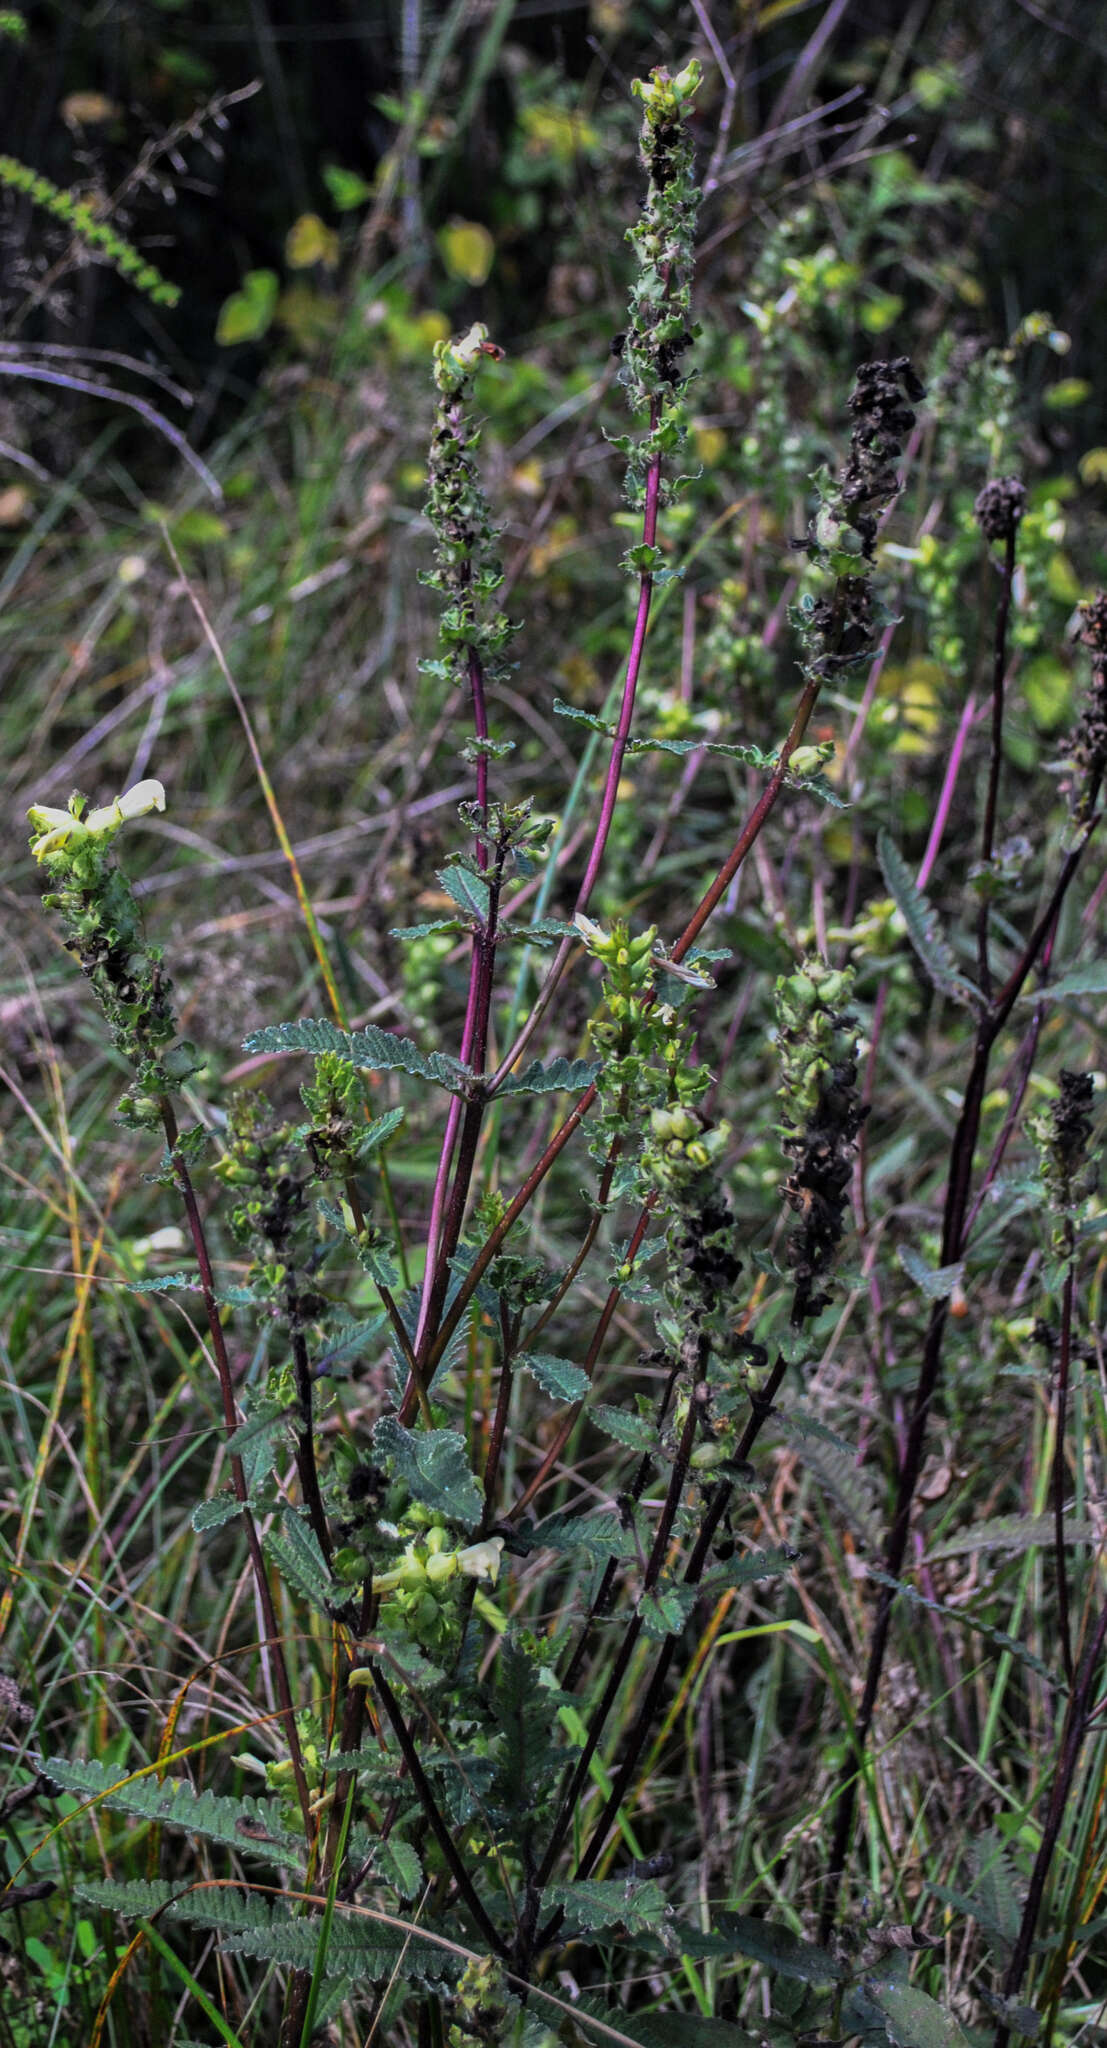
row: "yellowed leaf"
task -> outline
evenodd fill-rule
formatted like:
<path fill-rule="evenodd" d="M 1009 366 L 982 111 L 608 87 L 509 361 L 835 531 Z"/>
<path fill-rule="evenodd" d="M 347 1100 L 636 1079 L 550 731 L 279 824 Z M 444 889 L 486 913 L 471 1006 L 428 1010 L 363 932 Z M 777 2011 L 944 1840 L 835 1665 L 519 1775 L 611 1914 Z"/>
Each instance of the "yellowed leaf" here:
<path fill-rule="evenodd" d="M 440 230 L 436 239 L 446 268 L 450 275 L 473 286 L 480 286 L 486 281 L 491 269 L 495 252 L 492 236 L 482 224 L 454 217 Z"/>
<path fill-rule="evenodd" d="M 30 494 L 22 485 L 13 484 L 0 491 L 0 527 L 12 527 L 25 523 L 30 514 Z"/>
<path fill-rule="evenodd" d="M 339 255 L 339 241 L 337 233 L 326 225 L 317 214 L 307 213 L 299 217 L 288 231 L 285 243 L 285 259 L 291 269 L 304 269 L 320 263 L 327 268 L 335 268 Z"/>
<path fill-rule="evenodd" d="M 62 119 L 70 128 L 102 125 L 116 118 L 122 111 L 118 103 L 96 90 L 73 91 L 60 102 L 59 111 Z"/>

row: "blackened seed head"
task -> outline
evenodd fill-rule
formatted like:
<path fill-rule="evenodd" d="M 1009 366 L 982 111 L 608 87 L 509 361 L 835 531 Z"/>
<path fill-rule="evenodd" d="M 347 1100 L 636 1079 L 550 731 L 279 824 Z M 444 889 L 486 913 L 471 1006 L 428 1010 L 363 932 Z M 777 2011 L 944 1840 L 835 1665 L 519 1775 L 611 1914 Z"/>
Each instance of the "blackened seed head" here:
<path fill-rule="evenodd" d="M 975 501 L 974 512 L 984 534 L 989 541 L 1007 540 L 1013 536 L 1026 510 L 1027 500 L 1026 490 L 1020 479 L 1011 476 L 1000 479 L 994 479 L 984 486 Z"/>
<path fill-rule="evenodd" d="M 1082 618 L 1081 641 L 1099 657 L 1107 655 L 1107 595 L 1101 592 L 1080 607 Z"/>

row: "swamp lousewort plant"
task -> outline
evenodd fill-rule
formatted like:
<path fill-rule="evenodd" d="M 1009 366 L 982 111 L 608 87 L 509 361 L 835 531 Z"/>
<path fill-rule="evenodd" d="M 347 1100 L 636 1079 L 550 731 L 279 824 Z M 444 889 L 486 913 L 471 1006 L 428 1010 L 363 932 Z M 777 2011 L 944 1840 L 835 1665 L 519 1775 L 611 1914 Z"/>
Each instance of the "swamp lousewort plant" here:
<path fill-rule="evenodd" d="M 196 1532 L 243 1528 L 275 1697 L 272 1757 L 237 1752 L 269 1796 L 181 1790 L 167 1740 L 150 1775 L 54 1757 L 50 1780 L 79 1797 L 236 1852 L 233 1887 L 180 1863 L 135 1884 L 82 1880 L 96 1905 L 215 1932 L 226 1952 L 283 1970 L 282 2048 L 305 2048 L 329 2013 L 368 2037 L 432 2048 L 586 2040 L 744 2048 L 733 1997 L 735 1954 L 767 1966 L 765 2037 L 930 2048 L 963 2040 L 957 2020 L 905 1975 L 908 1940 L 863 1948 L 870 1915 L 850 1890 L 855 1821 L 955 1300 L 978 1214 L 1015 1127 L 1004 1125 L 981 1180 L 976 1161 L 994 1055 L 1032 975 L 1044 992 L 1066 896 L 1096 827 L 1107 756 L 1105 599 L 1084 609 L 1095 681 L 1073 744 L 1069 843 L 1022 940 L 998 913 L 1007 635 L 1025 494 L 1015 478 L 988 482 L 975 502 L 998 579 L 989 766 L 971 934 L 953 944 L 889 835 L 880 844 L 889 903 L 864 919 L 854 889 L 835 959 L 817 913 L 775 988 L 776 1107 L 754 1131 L 742 1093 L 721 1096 L 706 1058 L 719 952 L 700 947 L 781 800 L 825 799 L 832 744 L 812 715 L 835 708 L 891 623 L 875 590 L 880 544 L 924 391 L 907 357 L 862 363 L 850 401 L 850 454 L 837 476 L 819 471 L 792 592 L 801 681 L 783 740 L 769 753 L 736 736 L 662 743 L 743 769 L 754 789 L 725 857 L 666 934 L 609 899 L 605 880 L 655 595 L 672 574 L 659 519 L 682 493 L 696 188 L 689 125 L 699 70 L 639 83 L 647 199 L 631 238 L 637 269 L 618 373 L 639 429 L 618 440 L 640 537 L 624 556 L 635 605 L 616 719 L 585 718 L 607 749 L 577 883 L 559 918 L 533 915 L 527 885 L 561 850 L 559 824 L 496 786 L 509 750 L 490 722 L 515 632 L 500 602 L 499 536 L 480 481 L 474 379 L 501 356 L 481 325 L 436 347 L 427 509 L 441 609 L 438 654 L 423 666 L 447 704 L 468 706 L 460 843 L 437 876 L 443 917 L 395 935 L 417 945 L 440 936 L 467 955 L 465 1008 L 456 1045 L 432 1050 L 389 1030 L 296 1019 L 257 1031 L 250 1053 L 311 1058 L 299 1104 L 274 1110 L 258 1090 L 230 1102 L 213 1177 L 247 1276 L 220 1292 L 193 1173 L 213 1145 L 201 1123 L 182 1130 L 176 1103 L 202 1058 L 178 1033 L 170 986 L 113 849 L 118 829 L 166 800 L 150 781 L 103 809 L 33 807 L 33 853 L 130 1076 L 122 1114 L 165 1139 L 161 1180 L 176 1185 L 191 1234 L 227 1436 L 232 1490 L 197 1507 Z M 762 1498 L 764 1438 L 839 1454 L 837 1497 L 854 1498 L 861 1475 L 809 1398 L 828 1350 L 871 1277 L 836 1271 L 854 1203 L 864 1222 L 862 1039 L 871 1073 L 889 1000 L 886 978 L 868 1012 L 859 993 L 898 914 L 922 977 L 971 1018 L 972 1051 L 953 1126 L 936 1265 L 906 1247 L 929 1306 L 896 1459 L 888 1530 L 856 1563 L 873 1599 L 859 1703 L 834 1671 L 788 1520 Z M 779 1631 L 803 1647 L 804 1714 L 836 1716 L 838 1777 L 814 1788 L 833 1820 L 806 1830 L 808 1910 L 821 1880 L 821 1947 L 777 1911 L 772 1871 L 732 1898 L 718 1870 L 690 1886 L 660 1832 L 652 1787 L 667 1741 L 701 1685 L 721 1644 Z M 1078 1307 L 1074 1280 L 1082 1207 L 1089 1199 L 1090 1077 L 1063 1072 L 1057 1110 L 1038 1124 L 1061 1298 L 1051 1495 L 1066 1699 L 1057 1785 L 1071 1789 L 1096 1707 L 1107 1607 L 1076 1636 L 1074 1568 L 1067 1562 L 1065 1433 Z M 1001 2035 L 1015 2023 L 1061 1822 L 1052 1807 L 992 2005 Z M 407 1117 L 435 1139 L 419 1253 L 397 1218 L 381 1163 Z M 227 1310 L 251 1314 L 268 1375 L 240 1399 L 228 1346 Z M 558 1043 L 555 1000 L 574 978 L 595 996 L 586 1042 Z M 647 1316 L 638 1396 L 609 1375 L 615 1333 Z M 542 1203 L 575 1174 L 574 1249 L 549 1245 Z M 518 962 L 543 948 L 549 963 L 528 1009 Z M 374 1357 L 372 1385 L 341 1383 L 342 1361 Z M 735 1164 L 758 1160 L 758 1215 Z M 260 2043 L 269 2018 L 230 2032 L 222 2038 Z M 382 1075 L 406 1095 L 378 1114 Z M 727 1615 L 773 1613 L 719 1636 Z"/>

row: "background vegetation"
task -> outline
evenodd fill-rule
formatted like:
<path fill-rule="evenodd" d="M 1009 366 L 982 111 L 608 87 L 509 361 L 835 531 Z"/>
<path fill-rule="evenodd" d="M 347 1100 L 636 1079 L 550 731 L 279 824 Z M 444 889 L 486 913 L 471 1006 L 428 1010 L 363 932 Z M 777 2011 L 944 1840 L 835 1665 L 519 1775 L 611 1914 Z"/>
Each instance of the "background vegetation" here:
<path fill-rule="evenodd" d="M 1055 892 L 1097 803 L 1086 709 L 1104 651 L 1081 610 L 1107 581 L 1105 36 L 1096 6 L 529 4 L 334 8 L 109 6 L 4 16 L 1 161 L 2 1531 L 10 1578 L 0 1607 L 8 1890 L 0 2041 L 578 2039 L 569 2011 L 516 2013 L 502 1981 L 317 1970 L 316 2013 L 201 1920 L 166 1920 L 146 1894 L 143 1935 L 95 1887 L 244 1875 L 271 1884 L 241 1829 L 220 1844 L 55 1773 L 91 1759 L 104 1787 L 153 1765 L 201 1793 L 268 1796 L 251 1825 L 297 1827 L 285 1733 L 239 1521 L 193 1525 L 230 1479 L 195 1291 L 152 1289 L 190 1266 L 173 1187 L 158 1183 L 161 1141 L 117 1122 L 124 1062 L 43 907 L 23 822 L 29 805 L 99 804 L 156 775 L 167 810 L 127 831 L 123 854 L 151 935 L 164 948 L 184 1029 L 205 1063 L 183 1085 L 186 1119 L 210 1134 L 198 1167 L 236 1387 L 248 1395 L 286 1367 L 288 1324 L 233 1290 L 258 1289 L 256 1246 L 237 1240 L 211 1167 L 232 1149 L 236 1083 L 262 1083 L 295 1123 L 307 1064 L 242 1047 L 261 1026 L 332 1012 L 457 1057 L 470 982 L 467 934 L 440 877 L 472 792 L 465 706 L 434 662 L 439 598 L 421 582 L 434 345 L 479 319 L 506 353 L 479 375 L 480 472 L 502 534 L 509 619 L 521 621 L 489 701 L 502 801 L 557 822 L 538 909 L 568 919 L 579 900 L 637 593 L 619 558 L 640 538 L 608 437 L 628 430 L 612 344 L 627 331 L 641 110 L 628 89 L 696 53 L 704 75 L 692 127 L 701 190 L 684 492 L 662 517 L 656 594 L 635 729 L 662 745 L 629 756 L 591 917 L 673 944 L 763 791 L 802 686 L 804 606 L 836 575 L 833 536 L 817 530 L 848 456 L 855 366 L 909 354 L 925 393 L 881 530 L 875 580 L 887 617 L 864 666 L 830 670 L 787 786 L 703 941 L 718 992 L 687 994 L 686 1072 L 710 1078 L 703 1112 L 728 1128 L 712 1161 L 741 1256 L 714 1339 L 746 1397 L 794 1316 L 774 982 L 812 954 L 854 971 L 857 1077 L 867 1112 L 850 1165 L 850 1230 L 830 1292 L 775 1413 L 730 1474 L 736 1555 L 772 1552 L 788 1566 L 720 1587 L 634 1642 L 565 1853 L 584 1847 L 622 1760 L 635 1757 L 588 1919 L 579 1896 L 543 1980 L 581 2025 L 606 2014 L 607 2039 L 871 2038 L 921 2048 L 1013 2029 L 1029 2039 L 1096 2037 L 1104 1993 L 1102 1204 L 1091 1177 L 1056 1164 L 1063 1073 L 1103 1069 L 1102 867 L 1093 838 L 1062 904 Z M 562 1441 L 567 1399 L 519 1375 L 497 1480 L 503 1509 L 541 1479 L 520 1525 L 625 1505 L 635 1488 L 655 1521 L 673 1446 L 647 1484 L 638 1399 L 652 1418 L 667 1371 L 656 1265 L 630 1277 L 606 1326 L 588 1407 Z M 390 1392 L 389 1340 L 370 1273 L 343 1274 L 344 1322 L 317 1320 L 320 1443 L 362 1453 Z M 407 1285 L 417 1286 L 447 1098 L 381 1070 L 368 1094 L 376 1117 L 403 1106 L 402 1140 L 363 1166 Z M 943 1349 L 840 1896 L 833 1895 L 835 1821 L 936 1317 Z M 509 1551 L 488 1624 L 510 1621 L 531 1645 L 576 1643 L 605 1554 Z M 307 1747 L 338 1743 L 336 1626 L 293 1581 L 278 1597 Z M 573 1264 L 599 1173 L 584 1142 L 550 1174 L 512 1251 L 550 1273 Z M 475 1247 L 571 1110 L 575 1096 L 504 1114 L 482 1156 Z M 560 1738 L 571 1761 L 638 1611 L 646 1560 L 631 1544 L 611 1621 L 588 1632 Z M 961 1238 L 950 1257 L 950 1187 L 983 1025 L 1045 916 L 1043 971 L 995 1026 Z M 358 1896 L 428 1925 L 450 1874 L 417 1812 Z M 579 1368 L 636 1218 L 631 1187 L 582 1268 L 550 1349 Z M 450 1366 L 450 1426 L 461 1429 L 480 1475 L 496 1419 L 497 1349 L 479 1315 Z M 1016 474 L 1025 488 L 999 669 L 1008 682 L 997 733 L 993 687 L 1007 529 L 981 532 L 983 485 Z M 595 956 L 576 958 L 555 1006 L 556 1046 L 569 1059 L 595 1056 Z M 551 956 L 511 956 L 492 1024 L 492 1062 Z M 686 1559 L 711 1508 L 711 1468 L 690 1485 L 677 1529 Z M 637 1722 L 663 1640 L 676 1656 L 635 1753 Z M 994 984 L 964 1001 L 989 923 Z M 358 1824 L 387 1836 L 392 1817 L 371 1783 Z"/>

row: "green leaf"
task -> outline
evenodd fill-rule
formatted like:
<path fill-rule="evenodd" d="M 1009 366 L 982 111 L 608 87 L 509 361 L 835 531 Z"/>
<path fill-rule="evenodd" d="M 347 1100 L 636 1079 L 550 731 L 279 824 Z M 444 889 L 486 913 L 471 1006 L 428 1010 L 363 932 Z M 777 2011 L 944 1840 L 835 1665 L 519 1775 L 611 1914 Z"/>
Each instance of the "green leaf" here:
<path fill-rule="evenodd" d="M 546 1548 L 568 1556 L 582 1550 L 592 1562 L 603 1562 L 610 1558 L 623 1558 L 635 1555 L 636 1547 L 633 1529 L 624 1525 L 617 1511 L 602 1510 L 588 1514 L 555 1513 L 529 1531 L 521 1531 L 529 1550 Z"/>
<path fill-rule="evenodd" d="M 585 1933 L 613 1927 L 625 1927 L 627 1932 L 654 1929 L 665 1914 L 668 1902 L 657 1880 L 638 1882 L 617 1879 L 582 1881 L 548 1887 L 545 1896 L 545 1905 L 563 1909 L 569 1930 Z"/>
<path fill-rule="evenodd" d="M 427 1658 L 409 1635 L 399 1628 L 391 1628 L 385 1624 L 377 1626 L 374 1633 L 375 1640 L 383 1645 L 387 1652 L 386 1665 L 398 1678 L 408 1683 L 412 1689 L 421 1693 L 431 1690 L 443 1682 L 444 1673 Z"/>
<path fill-rule="evenodd" d="M 793 1934 L 790 1929 L 769 1921 L 731 1913 L 719 1914 L 716 1925 L 719 1932 L 729 1935 L 739 1953 L 792 1980 L 814 1985 L 825 1985 L 839 1981 L 845 1973 L 845 1966 L 825 1951 Z"/>
<path fill-rule="evenodd" d="M 1013 1873 L 1006 1844 L 993 1828 L 969 1844 L 969 1860 L 973 1875 L 972 1893 L 974 1914 L 981 1926 L 995 1933 L 1007 1951 L 1015 1944 L 1022 1918 L 1023 1898 Z"/>
<path fill-rule="evenodd" d="M 264 1541 L 266 1552 L 271 1556 L 284 1580 L 322 1614 L 329 1616 L 336 1589 L 314 1530 L 299 1511 L 286 1505 L 279 1523 L 266 1533 Z"/>
<path fill-rule="evenodd" d="M 937 914 L 927 897 L 917 887 L 898 849 L 887 832 L 882 830 L 878 836 L 878 857 L 886 885 L 905 922 L 910 942 L 924 970 L 935 988 L 952 1000 L 966 1005 L 979 1014 L 982 1004 L 981 992 L 958 968 L 953 952 L 941 929 Z"/>
<path fill-rule="evenodd" d="M 556 1400 L 575 1403 L 584 1397 L 590 1384 L 588 1376 L 582 1369 L 569 1361 L 550 1354 L 522 1353 L 517 1360 L 517 1365 L 532 1375 L 543 1391 Z"/>
<path fill-rule="evenodd" d="M 372 1436 L 377 1450 L 388 1462 L 395 1477 L 405 1484 L 414 1498 L 470 1530 L 480 1519 L 483 1509 L 482 1495 L 471 1470 L 465 1438 L 452 1430 L 407 1430 L 392 1414 L 379 1418 Z"/>
<path fill-rule="evenodd" d="M 193 1508 L 190 1519 L 193 1530 L 199 1534 L 221 1527 L 241 1513 L 244 1505 L 231 1491 L 223 1491 L 209 1499 L 202 1500 Z"/>
<path fill-rule="evenodd" d="M 876 1565 L 869 1563 L 866 1567 L 866 1575 L 873 1583 L 887 1587 L 909 1603 L 941 1616 L 956 1627 L 970 1630 L 1023 1664 L 1051 1685 L 1055 1682 L 1055 1671 L 1032 1653 L 1025 1645 L 966 1606 L 956 1608 L 925 1597 L 914 1587 L 885 1573 Z"/>
<path fill-rule="evenodd" d="M 589 1418 L 607 1435 L 629 1448 L 650 1454 L 659 1452 L 658 1431 L 656 1425 L 649 1419 L 606 1404 L 598 1404 L 589 1411 Z"/>
<path fill-rule="evenodd" d="M 327 164 L 322 167 L 321 175 L 329 197 L 337 212 L 351 211 L 366 204 L 372 198 L 372 188 L 360 173 L 335 164 Z"/>
<path fill-rule="evenodd" d="M 1012 1515 L 995 1518 L 972 1526 L 928 1546 L 927 1557 L 930 1563 L 957 1556 L 974 1555 L 981 1550 L 1004 1549 L 1018 1552 L 1052 1545 L 1056 1539 L 1053 1515 L 1025 1516 Z M 1066 1544 L 1093 1544 L 1096 1540 L 1093 1524 L 1066 1518 L 1064 1527 Z"/>
<path fill-rule="evenodd" d="M 406 1110 L 399 1106 L 372 1121 L 358 1137 L 354 1150 L 357 1161 L 363 1163 L 387 1141 L 405 1120 Z"/>
<path fill-rule="evenodd" d="M 223 1954 L 244 1954 L 308 1970 L 317 1964 L 321 1922 L 318 1917 L 292 1918 L 285 1907 L 246 1892 L 213 1890 L 193 1893 L 168 1908 L 166 1917 L 210 1928 L 218 1934 Z M 439 1982 L 456 1974 L 457 1964 L 445 1948 L 405 1923 L 389 1924 L 390 1916 L 371 1917 L 366 1911 L 347 1918 L 339 1906 L 330 1924 L 327 1952 L 328 1972 L 371 1981 L 391 1977 L 401 1959 L 404 1973 L 421 1982 Z"/>
<path fill-rule="evenodd" d="M 524 1094 L 562 1092 L 566 1091 L 580 1094 L 593 1083 L 600 1071 L 600 1062 L 581 1059 L 570 1060 L 561 1055 L 547 1065 L 537 1061 L 532 1063 L 519 1075 L 509 1074 L 498 1091 L 501 1097 Z"/>
<path fill-rule="evenodd" d="M 422 1866 L 416 1851 L 407 1843 L 398 1839 L 379 1842 L 374 1853 L 374 1871 L 385 1883 L 390 1885 L 403 1900 L 417 1896 L 423 1882 Z"/>
<path fill-rule="evenodd" d="M 135 1282 L 122 1282 L 128 1291 L 140 1294 L 165 1292 L 182 1289 L 199 1290 L 199 1281 L 196 1275 L 182 1272 L 158 1278 L 153 1278 Z"/>
<path fill-rule="evenodd" d="M 714 1594 L 730 1588 L 789 1574 L 794 1570 L 799 1553 L 786 1547 L 767 1552 L 753 1552 L 723 1560 L 712 1566 L 701 1581 L 697 1591 L 707 1594 Z"/>
<path fill-rule="evenodd" d="M 956 2020 L 935 2000 L 914 1986 L 876 1976 L 865 1979 L 865 1990 L 885 2016 L 890 2036 L 897 2048 L 969 2048 L 968 2038 Z"/>
<path fill-rule="evenodd" d="M 638 1604 L 638 1613 L 647 1636 L 655 1640 L 681 1633 L 698 1598 L 698 1587 L 682 1585 L 667 1585 L 643 1594 Z"/>
<path fill-rule="evenodd" d="M 573 939 L 579 936 L 577 929 L 571 922 L 554 918 L 537 918 L 527 925 L 517 924 L 506 917 L 501 924 L 501 934 L 521 943 L 557 943 L 566 938 Z"/>
<path fill-rule="evenodd" d="M 83 1878 L 78 1873 L 72 1881 L 76 1895 L 99 1907 L 133 1917 L 149 1917 L 161 1911 L 182 1892 L 187 1881 L 172 1881 L 163 1879 L 126 1881 Z"/>
<path fill-rule="evenodd" d="M 371 1025 L 353 1033 L 342 1031 L 328 1020 L 305 1019 L 265 1028 L 244 1041 L 244 1049 L 253 1053 L 302 1051 L 314 1054 L 336 1052 L 360 1068 L 376 1071 L 400 1070 L 431 1081 L 455 1093 L 466 1094 L 472 1070 L 446 1055 L 422 1053 L 412 1041 Z"/>
<path fill-rule="evenodd" d="M 633 2038 L 643 2048 L 758 2048 L 761 2038 L 746 2031 L 731 2022 L 699 2015 L 684 2013 L 636 2015 L 631 2023 L 635 2030 Z"/>
<path fill-rule="evenodd" d="M 302 1867 L 305 1850 L 303 1837 L 290 1834 L 281 1823 L 279 1802 L 266 1803 L 250 1797 L 238 1799 L 198 1791 L 190 1782 L 174 1777 L 159 1782 L 154 1773 L 128 1780 L 119 1777 L 119 1768 L 97 1761 L 81 1762 L 55 1756 L 43 1766 L 44 1774 L 63 1790 L 83 1799 L 100 1800 L 108 1809 L 183 1830 L 285 1866 Z"/>
<path fill-rule="evenodd" d="M 452 899 L 466 916 L 480 926 L 487 924 L 490 905 L 490 887 L 487 881 L 471 872 L 468 868 L 459 863 L 450 865 L 438 872 L 437 878 L 442 888 Z"/>
<path fill-rule="evenodd" d="M 858 1466 L 856 1450 L 812 1416 L 800 1409 L 780 1410 L 774 1419 L 785 1436 L 843 1512 L 853 1529 L 873 1554 L 879 1554 L 883 1531 L 874 1503 L 871 1482 L 867 1473 Z"/>
<path fill-rule="evenodd" d="M 1107 960 L 1100 960 L 1075 968 L 1054 982 L 1047 983 L 1021 995 L 1020 1002 L 1036 1003 L 1042 1000 L 1066 1001 L 1088 995 L 1107 994 Z"/>
<path fill-rule="evenodd" d="M 276 272 L 267 268 L 247 272 L 239 289 L 222 303 L 216 327 L 216 341 L 223 347 L 260 339 L 267 332 L 275 313 L 279 291 L 279 279 Z"/>
<path fill-rule="evenodd" d="M 259 1414 L 248 1416 L 225 1442 L 225 1449 L 233 1455 L 241 1456 L 248 1451 L 253 1451 L 270 1439 L 287 1432 L 292 1420 L 291 1410 L 285 1407 L 274 1414 L 268 1404 L 271 1397 L 263 1396 L 267 1406 Z"/>
<path fill-rule="evenodd" d="M 964 1279 L 964 1262 L 937 1268 L 931 1267 L 921 1255 L 910 1246 L 900 1246 L 897 1250 L 897 1259 L 909 1277 L 929 1301 L 948 1299 Z"/>
<path fill-rule="evenodd" d="M 558 1724 L 550 1691 L 541 1682 L 541 1670 L 535 1658 L 510 1634 L 502 1640 L 496 1664 L 496 1683 L 492 1703 L 493 1716 L 502 1738 L 496 1749 L 492 1798 L 501 1804 L 512 1824 L 524 1816 L 529 1829 L 533 1824 L 536 1805 L 546 1784 L 560 1771 L 565 1752 L 557 1738 Z"/>
<path fill-rule="evenodd" d="M 980 1995 L 987 2008 L 1013 2032 L 1027 2040 L 1035 2040 L 1040 2035 L 1044 2018 L 1031 2007 L 1015 1998 L 1005 1998 L 990 1991 L 985 1987 L 980 1987 Z"/>
<path fill-rule="evenodd" d="M 391 928 L 389 936 L 402 941 L 419 939 L 442 933 L 461 935 L 471 930 L 469 924 L 459 918 L 450 918 L 431 921 L 412 926 Z"/>

